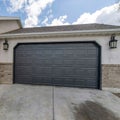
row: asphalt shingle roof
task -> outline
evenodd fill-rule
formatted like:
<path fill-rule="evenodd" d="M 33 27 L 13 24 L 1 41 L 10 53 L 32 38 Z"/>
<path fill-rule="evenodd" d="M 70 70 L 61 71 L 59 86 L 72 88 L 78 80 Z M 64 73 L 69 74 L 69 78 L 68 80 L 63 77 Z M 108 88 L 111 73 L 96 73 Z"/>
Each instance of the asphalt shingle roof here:
<path fill-rule="evenodd" d="M 4 34 L 13 34 L 28 33 L 32 33 L 47 32 L 52 32 L 67 31 L 76 31 L 91 30 L 100 30 L 104 29 L 102 30 L 109 29 L 115 29 L 120 28 L 120 26 L 109 25 L 103 24 L 81 24 L 77 25 L 71 25 L 57 26 L 42 27 L 25 28 L 23 28 L 16 30 L 6 33 Z"/>

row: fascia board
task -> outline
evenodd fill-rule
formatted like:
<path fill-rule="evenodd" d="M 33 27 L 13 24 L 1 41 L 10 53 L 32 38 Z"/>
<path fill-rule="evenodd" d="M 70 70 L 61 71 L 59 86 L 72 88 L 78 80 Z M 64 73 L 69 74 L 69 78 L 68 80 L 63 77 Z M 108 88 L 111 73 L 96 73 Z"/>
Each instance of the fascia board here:
<path fill-rule="evenodd" d="M 115 33 L 113 34 L 120 34 L 120 29 L 106 29 L 104 30 L 87 30 L 73 31 L 65 31 L 51 32 L 43 32 L 29 33 L 23 33 L 9 34 L 2 34 L 1 33 L 0 38 L 12 38 L 21 37 L 19 38 L 24 37 L 39 37 L 42 36 L 40 37 L 47 36 L 61 36 L 59 35 L 63 36 L 61 35 L 65 36 L 66 34 L 66 36 L 79 35 L 105 35 L 109 34 L 107 35 Z"/>

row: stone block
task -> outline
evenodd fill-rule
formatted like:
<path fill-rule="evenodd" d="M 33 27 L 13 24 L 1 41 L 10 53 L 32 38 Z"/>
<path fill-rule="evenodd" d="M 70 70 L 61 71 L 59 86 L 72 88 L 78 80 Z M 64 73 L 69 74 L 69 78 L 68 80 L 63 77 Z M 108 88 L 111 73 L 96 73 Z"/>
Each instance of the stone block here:
<path fill-rule="evenodd" d="M 12 67 L 13 69 L 13 64 L 11 63 L 0 63 L 0 84 L 12 84 L 13 82 L 13 70 Z"/>

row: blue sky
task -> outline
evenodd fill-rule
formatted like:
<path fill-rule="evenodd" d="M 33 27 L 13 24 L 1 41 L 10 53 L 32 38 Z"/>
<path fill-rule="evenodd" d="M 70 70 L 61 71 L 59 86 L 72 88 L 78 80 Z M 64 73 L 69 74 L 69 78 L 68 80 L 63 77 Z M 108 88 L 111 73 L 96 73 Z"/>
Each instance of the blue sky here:
<path fill-rule="evenodd" d="M 80 15 L 86 12 L 88 12 L 92 13 L 99 9 L 104 8 L 102 7 L 108 6 L 114 4 L 115 1 L 113 0 L 56 0 L 53 4 L 54 11 L 53 12 L 57 17 L 61 15 L 67 14 L 69 17 L 69 21 L 71 22 L 78 18 Z"/>
<path fill-rule="evenodd" d="M 0 0 L 0 16 L 15 16 L 20 17 L 20 18 L 22 22 L 23 26 L 28 27 L 40 26 L 59 25 L 77 24 L 94 23 L 100 23 L 111 24 L 120 25 L 120 11 L 116 10 L 115 0 Z M 117 16 L 117 18 L 113 18 L 113 14 L 115 16 Z"/>

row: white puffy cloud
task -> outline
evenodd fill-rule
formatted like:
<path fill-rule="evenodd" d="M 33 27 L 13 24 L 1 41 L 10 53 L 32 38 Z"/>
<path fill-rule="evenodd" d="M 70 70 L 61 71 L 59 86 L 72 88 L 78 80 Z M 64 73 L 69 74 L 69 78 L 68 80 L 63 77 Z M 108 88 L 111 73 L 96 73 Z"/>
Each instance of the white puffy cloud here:
<path fill-rule="evenodd" d="M 46 17 L 42 22 L 42 24 L 47 25 L 48 23 L 47 24 L 48 20 L 48 17 Z"/>
<path fill-rule="evenodd" d="M 15 12 L 23 8 L 27 2 L 27 0 L 9 0 L 10 5 L 8 9 L 8 11 L 13 12 Z M 5 1 L 8 2 L 7 0 Z"/>
<path fill-rule="evenodd" d="M 53 12 L 51 8 L 47 13 L 48 18 L 51 19 L 53 18 L 53 13 L 51 12 Z"/>
<path fill-rule="evenodd" d="M 42 12 L 46 7 L 51 5 L 52 4 L 54 0 L 10 0 L 10 5 L 9 10 L 12 12 L 17 12 L 18 10 L 25 11 L 26 15 L 27 13 L 27 18 L 25 20 L 25 27 L 29 27 L 36 26 L 38 25 L 39 21 L 38 17 L 40 16 Z"/>
<path fill-rule="evenodd" d="M 52 9 L 50 9 L 50 11 L 49 9 L 45 18 L 41 23 L 42 24 L 46 26 L 50 25 L 48 24 L 49 20 L 53 18 Z"/>
<path fill-rule="evenodd" d="M 84 13 L 74 22 L 72 24 L 81 24 L 96 23 L 107 24 L 116 25 L 120 25 L 120 10 L 118 10 L 119 6 L 119 4 L 116 4 L 106 7 L 103 8 L 94 12 L 95 13 Z M 58 18 L 53 19 L 53 21 L 49 24 L 48 23 L 49 19 L 46 18 L 44 21 L 44 25 L 48 26 L 49 25 L 49 26 L 62 25 L 66 25 L 70 24 L 66 19 L 67 19 L 67 15 L 63 15 L 65 16 L 61 16 Z"/>
<path fill-rule="evenodd" d="M 120 11 L 118 10 L 119 4 L 114 4 L 114 5 L 106 7 L 96 11 L 97 12 L 91 13 L 93 14 L 87 13 L 85 13 L 80 16 L 75 22 L 72 23 L 74 24 L 79 24 L 94 23 L 98 23 L 109 24 L 116 25 L 120 25 Z"/>
<path fill-rule="evenodd" d="M 39 21 L 38 18 L 41 13 L 42 13 L 42 9 L 43 10 L 48 6 L 46 5 L 53 4 L 51 3 L 55 0 L 37 0 L 33 2 L 30 3 L 32 4 L 30 4 L 26 7 L 27 19 L 25 21 L 25 26 L 27 27 L 36 26 L 37 25 Z"/>
<path fill-rule="evenodd" d="M 57 18 L 52 18 L 54 17 L 52 11 L 51 6 L 54 1 L 55 0 L 9 0 L 9 1 L 10 5 L 8 9 L 8 11 L 13 12 L 18 12 L 20 10 L 26 13 L 26 17 L 27 16 L 25 20 L 25 27 L 29 27 L 38 26 L 39 23 L 43 25 L 49 26 L 62 25 L 68 25 L 70 24 L 67 20 L 68 15 L 61 16 Z M 120 10 L 118 10 L 118 6 L 120 8 L 119 4 L 113 4 L 115 5 L 108 6 L 96 11 L 93 13 L 83 13 L 77 20 L 72 23 L 71 24 L 78 24 L 95 23 L 111 24 L 114 25 L 120 25 Z M 39 16 L 40 16 L 42 12 L 48 5 L 50 9 L 48 11 L 44 20 L 42 21 L 39 20 Z M 53 19 L 51 23 L 50 22 L 51 18 L 52 20 Z M 8 0 L 4 0 L 7 2 Z"/>
<path fill-rule="evenodd" d="M 69 25 L 69 23 L 67 21 L 66 23 L 67 15 L 63 15 L 65 16 L 61 16 L 58 18 L 53 19 L 53 20 L 50 25 L 49 23 L 48 25 L 52 26 L 61 25 Z"/>

